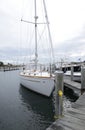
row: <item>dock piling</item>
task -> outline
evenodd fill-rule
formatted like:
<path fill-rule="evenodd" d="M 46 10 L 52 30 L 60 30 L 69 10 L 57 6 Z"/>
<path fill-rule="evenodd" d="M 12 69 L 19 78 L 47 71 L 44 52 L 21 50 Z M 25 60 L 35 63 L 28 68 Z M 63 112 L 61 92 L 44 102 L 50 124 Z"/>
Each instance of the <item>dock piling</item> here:
<path fill-rule="evenodd" d="M 74 70 L 73 66 L 71 66 L 71 81 L 73 81 L 73 74 Z"/>
<path fill-rule="evenodd" d="M 81 95 L 84 91 L 85 93 L 85 67 L 81 67 Z"/>
<path fill-rule="evenodd" d="M 55 119 L 56 119 L 60 118 L 63 114 L 63 72 L 61 71 L 56 71 L 55 74 Z"/>

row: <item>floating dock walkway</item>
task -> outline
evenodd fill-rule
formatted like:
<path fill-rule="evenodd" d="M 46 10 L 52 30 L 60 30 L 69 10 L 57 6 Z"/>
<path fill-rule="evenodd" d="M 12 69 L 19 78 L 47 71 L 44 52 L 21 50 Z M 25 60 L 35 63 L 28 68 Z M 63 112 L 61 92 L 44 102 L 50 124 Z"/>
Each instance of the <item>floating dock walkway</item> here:
<path fill-rule="evenodd" d="M 64 116 L 57 120 L 48 128 L 45 130 L 85 130 L 85 92 L 84 94 L 80 96 L 80 97 L 76 102 L 72 104 L 72 108 L 67 108 L 67 110 L 64 114 Z"/>
<path fill-rule="evenodd" d="M 48 130 L 85 130 L 85 93 L 84 91 L 83 95 L 81 95 L 80 96 L 78 100 L 74 103 L 73 103 L 71 108 L 66 108 L 68 109 L 64 112 L 62 112 L 62 97 L 63 99 L 62 95 L 63 85 L 62 86 L 63 80 L 64 79 L 64 86 L 68 86 L 67 87 L 74 90 L 75 91 L 79 91 L 80 95 L 82 93 L 81 92 L 81 90 L 85 90 L 85 67 L 82 76 L 81 84 L 73 81 L 70 80 L 72 79 L 64 78 L 63 77 L 63 76 L 62 72 L 58 72 L 54 73 L 56 74 L 55 80 L 56 82 L 55 86 L 56 90 L 55 88 L 56 92 L 55 109 L 56 110 L 55 114 L 57 115 L 54 115 L 59 118 L 57 119 L 56 120 L 49 128 L 45 129 Z M 58 115 L 62 115 L 60 116 L 58 117 Z"/>
<path fill-rule="evenodd" d="M 67 87 L 71 89 L 76 93 L 79 95 L 81 94 L 81 84 L 77 82 L 73 81 L 72 82 L 70 78 L 65 78 L 64 76 L 64 87 Z"/>

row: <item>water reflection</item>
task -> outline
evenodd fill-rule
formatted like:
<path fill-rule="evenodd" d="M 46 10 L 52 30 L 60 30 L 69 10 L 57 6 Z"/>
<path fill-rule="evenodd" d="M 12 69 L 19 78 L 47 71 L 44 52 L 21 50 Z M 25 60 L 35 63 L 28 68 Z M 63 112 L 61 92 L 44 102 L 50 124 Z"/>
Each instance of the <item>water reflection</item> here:
<path fill-rule="evenodd" d="M 22 86 L 21 86 L 19 90 L 21 97 L 21 98 L 23 105 L 27 107 L 28 111 L 29 111 L 36 114 L 36 115 L 40 115 L 42 119 L 43 116 L 44 120 L 48 120 L 52 122 L 54 119 L 54 106 L 52 97 L 50 98 L 45 97 L 41 95 L 35 93 L 27 89 Z"/>
<path fill-rule="evenodd" d="M 54 106 L 54 101 L 53 97 L 48 98 L 44 96 L 38 94 L 29 90 L 22 86 L 20 86 L 19 91 L 21 103 L 22 107 L 24 107 L 23 112 L 24 113 L 28 116 L 27 117 L 26 119 L 28 123 L 29 121 L 29 128 L 32 130 L 42 130 L 46 129 L 49 125 L 51 125 L 54 120 L 54 113 L 55 115 Z M 64 96 L 63 103 L 64 107 L 64 111 L 66 111 L 68 107 L 71 107 L 71 100 L 72 102 L 74 98 L 74 101 L 76 97 L 72 95 L 71 91 L 69 91 L 69 92 L 65 90 L 64 94 L 68 94 Z M 71 99 L 67 96 L 70 96 L 71 94 L 72 99 L 70 100 Z"/>

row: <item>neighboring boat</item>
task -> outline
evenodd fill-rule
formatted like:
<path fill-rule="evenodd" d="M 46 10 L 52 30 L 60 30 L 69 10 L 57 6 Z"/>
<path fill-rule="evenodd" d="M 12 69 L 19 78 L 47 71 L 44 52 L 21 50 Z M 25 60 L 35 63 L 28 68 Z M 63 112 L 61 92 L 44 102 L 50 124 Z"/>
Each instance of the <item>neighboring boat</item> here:
<path fill-rule="evenodd" d="M 33 91 L 46 96 L 49 97 L 51 94 L 54 88 L 54 80 L 51 69 L 49 70 L 51 71 L 44 71 L 40 69 L 38 69 L 38 61 L 37 46 L 37 24 L 41 24 L 43 23 L 38 23 L 37 21 L 38 17 L 36 11 L 36 0 L 35 1 L 35 15 L 34 19 L 35 17 L 35 21 L 34 23 L 32 22 L 32 24 L 35 24 L 35 55 L 34 66 L 34 70 L 33 68 L 30 70 L 24 70 L 24 71 L 20 73 L 20 83 L 25 87 Z M 43 1 L 43 5 L 45 14 L 46 22 L 45 24 L 47 25 L 49 38 L 50 40 L 51 46 L 52 48 L 52 42 L 51 38 L 49 25 L 47 13 L 45 2 L 44 0 Z M 51 57 L 53 54 L 53 49 L 51 53 L 52 53 Z M 27 21 L 21 20 L 25 22 Z M 30 23 L 31 23 L 31 22 L 27 22 Z M 49 68 L 51 68 L 50 66 Z"/>
<path fill-rule="evenodd" d="M 81 72 L 73 72 L 73 80 L 76 81 L 81 82 Z M 70 77 L 71 79 L 71 71 L 67 71 L 64 73 L 64 77 L 69 78 Z"/>

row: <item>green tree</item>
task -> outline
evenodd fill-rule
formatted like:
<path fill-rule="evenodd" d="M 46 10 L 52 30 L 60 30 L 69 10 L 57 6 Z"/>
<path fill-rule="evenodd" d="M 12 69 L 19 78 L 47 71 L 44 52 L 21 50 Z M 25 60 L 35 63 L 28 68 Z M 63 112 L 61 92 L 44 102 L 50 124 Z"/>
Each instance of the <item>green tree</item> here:
<path fill-rule="evenodd" d="M 0 66 L 3 66 L 4 64 L 1 60 L 0 62 Z"/>

